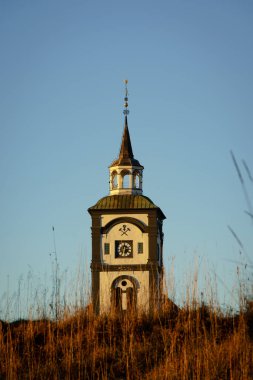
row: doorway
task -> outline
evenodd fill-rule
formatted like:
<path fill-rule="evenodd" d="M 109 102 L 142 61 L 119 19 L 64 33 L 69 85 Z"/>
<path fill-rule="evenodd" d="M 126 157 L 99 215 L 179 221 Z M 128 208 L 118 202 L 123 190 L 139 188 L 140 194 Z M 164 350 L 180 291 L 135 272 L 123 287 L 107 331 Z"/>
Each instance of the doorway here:
<path fill-rule="evenodd" d="M 132 312 L 136 310 L 137 304 L 137 288 L 138 283 L 136 279 L 130 276 L 121 276 L 117 278 L 113 281 L 111 289 L 112 299 L 112 307 L 115 311 L 120 312 Z"/>

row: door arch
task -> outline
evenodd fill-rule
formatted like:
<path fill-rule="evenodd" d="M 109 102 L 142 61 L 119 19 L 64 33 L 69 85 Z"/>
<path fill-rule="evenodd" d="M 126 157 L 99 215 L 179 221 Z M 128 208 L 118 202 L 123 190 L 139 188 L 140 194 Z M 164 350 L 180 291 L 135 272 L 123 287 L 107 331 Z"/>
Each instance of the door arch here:
<path fill-rule="evenodd" d="M 137 292 L 139 288 L 139 283 L 133 276 L 123 275 L 118 277 L 112 282 L 111 289 L 111 306 L 113 310 L 121 312 L 132 312 L 136 310 L 137 306 Z"/>

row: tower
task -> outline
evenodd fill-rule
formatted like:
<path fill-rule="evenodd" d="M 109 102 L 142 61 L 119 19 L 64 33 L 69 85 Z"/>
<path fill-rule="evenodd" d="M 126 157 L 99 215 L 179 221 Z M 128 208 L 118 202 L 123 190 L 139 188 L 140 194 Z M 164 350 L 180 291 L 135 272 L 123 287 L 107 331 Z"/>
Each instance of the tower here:
<path fill-rule="evenodd" d="M 118 158 L 109 166 L 109 195 L 102 198 L 93 206 L 88 209 L 92 219 L 92 259 L 91 263 L 92 281 L 92 300 L 94 310 L 97 314 L 114 310 L 129 312 L 133 310 L 148 312 L 160 307 L 162 295 L 163 271 L 163 221 L 165 217 L 161 209 L 154 204 L 149 198 L 143 195 L 143 166 L 134 158 L 128 126 L 128 98 L 127 81 L 125 81 L 126 87 L 124 116 L 124 129 Z"/>

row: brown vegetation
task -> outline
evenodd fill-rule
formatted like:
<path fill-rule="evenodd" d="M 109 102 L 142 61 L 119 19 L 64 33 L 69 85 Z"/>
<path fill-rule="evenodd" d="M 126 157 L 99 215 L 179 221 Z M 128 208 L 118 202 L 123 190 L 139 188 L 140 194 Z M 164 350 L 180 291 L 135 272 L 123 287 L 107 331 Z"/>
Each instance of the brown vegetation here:
<path fill-rule="evenodd" d="M 161 380 L 172 379 L 236 379 L 253 379 L 253 312 L 249 310 L 234 316 L 226 314 L 204 305 L 181 308 L 183 309 L 170 308 L 158 314 L 151 316 L 122 315 L 94 316 L 88 308 L 58 321 L 43 320 L 35 321 L 20 320 L 12 323 L 0 322 L 0 379 L 140 379 L 157 379 Z"/>

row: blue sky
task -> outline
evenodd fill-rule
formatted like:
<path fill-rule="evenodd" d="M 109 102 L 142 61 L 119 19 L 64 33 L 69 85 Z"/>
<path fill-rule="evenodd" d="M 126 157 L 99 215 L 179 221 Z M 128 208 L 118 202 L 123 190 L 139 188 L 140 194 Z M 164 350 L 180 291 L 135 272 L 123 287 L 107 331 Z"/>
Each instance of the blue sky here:
<path fill-rule="evenodd" d="M 253 203 L 253 186 L 242 167 L 242 158 L 253 172 L 252 144 L 253 140 L 252 115 L 253 93 L 253 6 L 252 1 L 129 1 L 125 3 L 117 1 L 46 0 L 42 1 L 11 1 L 1 0 L 0 5 L 0 44 L 1 48 L 0 71 L 0 169 L 1 175 L 0 198 L 0 289 L 1 311 L 5 309 L 6 295 L 15 292 L 21 279 L 24 284 L 29 272 L 38 280 L 50 287 L 53 245 L 52 225 L 55 227 L 55 238 L 60 269 L 71 277 L 80 265 L 86 265 L 85 273 L 89 272 L 90 252 L 90 218 L 86 210 L 108 192 L 108 166 L 118 154 L 123 126 L 124 78 L 129 79 L 129 127 L 135 156 L 144 166 L 144 193 L 160 206 L 167 217 L 164 224 L 165 240 L 165 263 L 168 273 L 173 256 L 177 298 L 184 292 L 184 281 L 198 259 L 201 276 L 216 272 L 221 302 L 231 300 L 228 291 L 237 287 L 236 264 L 227 260 L 247 262 L 244 253 L 239 254 L 239 247 L 226 225 L 230 225 L 235 230 L 252 260 L 253 244 L 252 223 L 245 213 L 246 203 L 230 154 L 232 149 L 244 174 L 249 195 Z"/>

